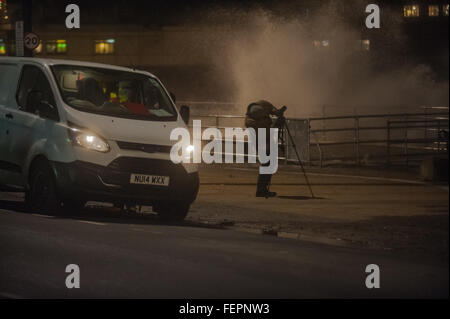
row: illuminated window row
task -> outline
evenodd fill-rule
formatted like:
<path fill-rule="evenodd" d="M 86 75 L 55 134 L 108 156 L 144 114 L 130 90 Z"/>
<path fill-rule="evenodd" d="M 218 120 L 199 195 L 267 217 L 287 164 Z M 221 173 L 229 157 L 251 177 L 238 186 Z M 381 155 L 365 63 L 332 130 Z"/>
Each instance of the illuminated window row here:
<path fill-rule="evenodd" d="M 59 39 L 61 40 L 49 40 L 45 41 L 45 50 L 46 54 L 66 54 L 68 49 L 68 45 L 66 40 Z M 95 54 L 113 54 L 115 47 L 115 39 L 108 39 L 104 40 L 94 40 L 94 48 Z M 38 47 L 33 51 L 37 54 L 41 54 L 43 50 L 44 46 L 42 40 Z"/>
<path fill-rule="evenodd" d="M 98 54 L 112 54 L 114 53 L 115 45 L 115 39 L 108 39 L 106 40 L 96 40 L 95 43 L 95 53 Z"/>
<path fill-rule="evenodd" d="M 417 5 L 411 4 L 413 5 L 405 5 L 403 8 L 403 13 L 404 17 L 419 17 L 420 15 L 420 6 L 416 4 Z M 440 9 L 439 5 L 428 5 L 428 16 L 435 17 L 439 16 L 439 13 Z M 449 4 L 446 4 L 442 5 L 442 15 L 447 16 L 449 15 Z"/>

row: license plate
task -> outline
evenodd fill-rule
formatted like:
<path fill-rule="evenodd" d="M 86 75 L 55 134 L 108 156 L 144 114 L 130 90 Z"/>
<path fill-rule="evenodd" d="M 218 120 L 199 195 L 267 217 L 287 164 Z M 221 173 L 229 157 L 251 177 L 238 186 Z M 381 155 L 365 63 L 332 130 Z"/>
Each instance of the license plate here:
<path fill-rule="evenodd" d="M 169 186 L 169 176 L 146 175 L 138 174 L 131 174 L 130 179 L 130 183 L 133 184 L 150 185 L 165 186 Z"/>

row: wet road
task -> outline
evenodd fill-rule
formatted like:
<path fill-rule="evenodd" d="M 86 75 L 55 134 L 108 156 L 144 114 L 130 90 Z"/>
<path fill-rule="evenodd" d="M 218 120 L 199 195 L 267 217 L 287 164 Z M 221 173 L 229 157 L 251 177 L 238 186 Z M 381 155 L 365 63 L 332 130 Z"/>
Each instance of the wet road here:
<path fill-rule="evenodd" d="M 61 217 L 30 214 L 22 211 L 20 202 L 0 200 L 0 297 L 15 298 L 109 298 L 276 298 L 371 297 L 448 297 L 448 265 L 428 264 L 424 261 L 401 258 L 394 253 L 333 246 L 257 234 L 253 234 L 190 222 L 174 225 L 162 224 L 151 218 L 145 218 L 135 215 L 119 216 L 109 215 L 101 210 L 91 209 L 71 217 Z M 368 289 L 365 285 L 365 267 L 369 264 L 377 264 L 380 268 L 381 289 Z M 80 289 L 68 289 L 65 284 L 67 274 L 65 270 L 68 264 L 77 264 L 80 269 Z"/>

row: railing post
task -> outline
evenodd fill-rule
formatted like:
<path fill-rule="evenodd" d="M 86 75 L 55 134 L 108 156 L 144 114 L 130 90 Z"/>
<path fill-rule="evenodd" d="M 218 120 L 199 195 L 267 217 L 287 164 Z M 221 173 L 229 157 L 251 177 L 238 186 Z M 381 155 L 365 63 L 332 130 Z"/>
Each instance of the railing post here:
<path fill-rule="evenodd" d="M 387 131 L 386 144 L 387 148 L 386 161 L 387 166 L 390 166 L 391 163 L 390 158 L 390 135 L 391 137 L 390 130 L 390 126 L 391 124 L 389 118 L 387 121 Z"/>
<path fill-rule="evenodd" d="M 322 130 L 326 129 L 325 128 L 325 105 L 323 105 L 322 108 Z M 326 140 L 325 135 L 325 131 L 323 131 L 321 132 L 322 136 L 322 140 Z"/>
<path fill-rule="evenodd" d="M 282 131 L 283 129 L 283 138 L 285 154 L 285 164 L 286 166 L 288 162 L 289 146 L 289 139 L 286 135 L 286 130 L 283 126 Z M 288 125 L 288 121 L 287 119 L 285 124 Z"/>
<path fill-rule="evenodd" d="M 437 131 L 438 143 L 438 147 L 437 151 L 439 154 L 440 150 L 440 143 L 441 139 L 440 134 L 440 121 L 438 118 L 437 123 Z"/>
<path fill-rule="evenodd" d="M 319 154 L 320 158 L 320 168 L 324 167 L 323 166 L 323 155 L 321 149 Z"/>
<path fill-rule="evenodd" d="M 359 140 L 359 120 L 358 116 L 355 116 L 355 130 L 354 134 L 355 134 L 354 138 L 355 138 L 356 153 L 356 157 L 355 161 L 357 166 L 361 165 L 360 164 L 360 157 Z"/>
<path fill-rule="evenodd" d="M 308 160 L 308 165 L 311 166 L 312 166 L 311 163 L 310 144 L 310 134 L 311 134 L 310 130 L 311 130 L 310 124 L 310 120 L 309 118 L 305 121 L 307 121 L 307 135 L 308 133 L 307 140 L 307 144 Z"/>
<path fill-rule="evenodd" d="M 407 167 L 409 163 L 408 154 L 408 116 L 405 116 L 405 149 L 406 161 L 406 165 Z"/>

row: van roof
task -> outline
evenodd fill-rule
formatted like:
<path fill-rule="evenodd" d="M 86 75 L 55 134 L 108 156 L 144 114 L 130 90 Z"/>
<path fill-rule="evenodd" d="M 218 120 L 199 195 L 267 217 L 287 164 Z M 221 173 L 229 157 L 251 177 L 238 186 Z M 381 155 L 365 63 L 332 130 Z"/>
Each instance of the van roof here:
<path fill-rule="evenodd" d="M 155 77 L 154 75 L 149 72 L 141 70 L 107 64 L 90 62 L 84 61 L 68 60 L 60 59 L 51 59 L 28 57 L 11 57 L 0 57 L 0 62 L 4 61 L 13 62 L 19 62 L 24 63 L 31 62 L 38 63 L 44 66 L 63 65 L 72 65 L 94 67 L 111 69 L 123 71 L 143 73 Z"/>

